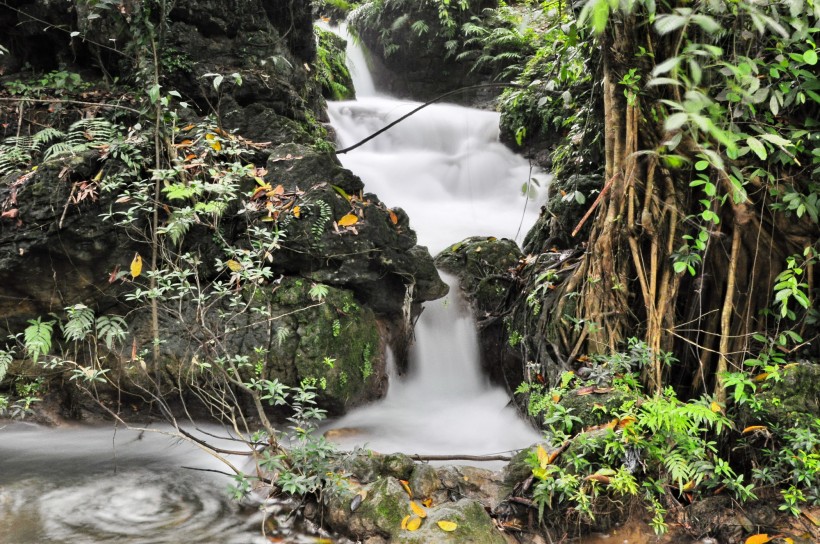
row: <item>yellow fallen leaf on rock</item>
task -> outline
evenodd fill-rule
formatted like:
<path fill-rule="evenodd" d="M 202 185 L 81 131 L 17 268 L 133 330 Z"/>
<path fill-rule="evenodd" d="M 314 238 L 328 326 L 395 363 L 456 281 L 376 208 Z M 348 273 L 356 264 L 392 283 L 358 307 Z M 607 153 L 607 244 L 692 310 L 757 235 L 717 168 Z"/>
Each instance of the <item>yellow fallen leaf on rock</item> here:
<path fill-rule="evenodd" d="M 399 480 L 400 483 L 410 498 L 414 497 L 413 496 L 412 492 L 409 486 L 409 484 L 407 480 Z"/>
<path fill-rule="evenodd" d="M 432 504 L 432 498 L 427 498 L 423 500 L 422 499 L 422 503 L 425 507 L 429 508 Z"/>
<path fill-rule="evenodd" d="M 437 525 L 444 531 L 449 532 L 455 531 L 458 527 L 457 523 L 450 521 L 445 520 L 437 521 Z"/>
<path fill-rule="evenodd" d="M 414 531 L 418 530 L 421 524 L 422 520 L 419 516 L 414 516 L 407 522 L 406 526 L 406 530 L 410 531 Z"/>
<path fill-rule="evenodd" d="M 401 529 L 406 530 L 408 522 L 411 516 L 408 513 L 402 520 L 401 525 Z"/>
<path fill-rule="evenodd" d="M 410 504 L 411 510 L 420 518 L 425 518 L 427 515 L 426 511 L 418 505 L 415 501 L 411 501 Z"/>
<path fill-rule="evenodd" d="M 768 534 L 758 534 L 750 536 L 746 539 L 745 544 L 763 544 L 767 543 L 771 541 L 771 539 Z"/>
<path fill-rule="evenodd" d="M 351 213 L 344 216 L 338 220 L 337 224 L 341 227 L 345 227 L 355 225 L 359 221 L 358 217 L 354 214 Z"/>

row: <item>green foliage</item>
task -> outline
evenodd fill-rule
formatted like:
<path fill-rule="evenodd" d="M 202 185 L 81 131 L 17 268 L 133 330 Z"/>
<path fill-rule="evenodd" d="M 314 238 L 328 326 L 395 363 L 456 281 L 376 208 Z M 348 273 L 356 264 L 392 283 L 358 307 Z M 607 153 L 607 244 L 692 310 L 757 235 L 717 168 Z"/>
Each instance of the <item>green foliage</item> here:
<path fill-rule="evenodd" d="M 78 73 L 61 70 L 59 71 L 54 71 L 34 77 L 26 81 L 16 80 L 4 83 L 7 91 L 13 95 L 28 97 L 40 97 L 46 95 L 52 96 L 56 95 L 61 96 L 76 94 L 88 88 L 90 84 L 83 81 L 82 77 Z"/>
<path fill-rule="evenodd" d="M 317 47 L 316 70 L 314 76 L 321 86 L 323 97 L 333 100 L 345 100 L 353 98 L 354 93 L 351 87 L 352 82 L 350 73 L 347 67 L 345 50 L 337 36 L 320 28 L 315 26 L 314 31 L 318 39 Z"/>
<path fill-rule="evenodd" d="M 571 506 L 582 515 L 593 518 L 602 500 L 615 500 L 619 497 L 637 497 L 647 504 L 653 517 L 653 525 L 659 534 L 666 531 L 663 503 L 668 488 L 699 494 L 725 485 L 740 501 L 754 498 L 753 487 L 719 455 L 716 438 L 731 429 L 733 423 L 706 397 L 687 402 L 680 401 L 670 387 L 660 394 L 642 398 L 641 402 L 626 400 L 614 408 L 602 407 L 604 417 L 611 420 L 610 424 L 580 430 L 580 416 L 556 400 L 573 393 L 569 386 L 599 386 L 605 381 L 633 395 L 643 394 L 637 375 L 655 356 L 644 343 L 632 339 L 627 351 L 594 358 L 590 362 L 593 372 L 585 383 L 579 383 L 573 374 L 566 373 L 558 387 L 546 392 L 546 385 L 523 384 L 518 390 L 531 394 L 531 412 L 538 409 L 543 416 L 548 447 L 568 451 L 550 462 L 548 452 L 533 451 L 528 460 L 537 481 L 532 496 L 542 514 L 548 508 Z"/>
<path fill-rule="evenodd" d="M 27 355 L 36 363 L 41 355 L 47 354 L 51 351 L 53 328 L 55 321 L 43 321 L 39 318 L 28 320 L 29 325 L 24 331 L 24 347 Z"/>

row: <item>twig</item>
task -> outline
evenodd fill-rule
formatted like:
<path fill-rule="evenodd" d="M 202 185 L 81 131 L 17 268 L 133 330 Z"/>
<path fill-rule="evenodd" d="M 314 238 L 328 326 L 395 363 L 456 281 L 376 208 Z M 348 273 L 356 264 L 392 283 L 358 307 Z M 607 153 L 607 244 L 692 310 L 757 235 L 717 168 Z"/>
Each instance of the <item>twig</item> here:
<path fill-rule="evenodd" d="M 143 114 L 138 110 L 130 107 L 117 104 L 73 100 L 63 99 L 41 99 L 24 97 L 20 98 L 12 97 L 0 97 L 0 101 L 5 102 L 17 102 L 21 103 L 30 102 L 48 103 L 73 104 L 106 108 L 122 109 L 128 111 L 138 114 Z"/>
<path fill-rule="evenodd" d="M 614 181 L 620 174 L 620 172 L 616 172 L 605 185 L 600 193 L 592 205 L 572 232 L 570 237 L 575 237 L 593 212 L 598 206 Z"/>

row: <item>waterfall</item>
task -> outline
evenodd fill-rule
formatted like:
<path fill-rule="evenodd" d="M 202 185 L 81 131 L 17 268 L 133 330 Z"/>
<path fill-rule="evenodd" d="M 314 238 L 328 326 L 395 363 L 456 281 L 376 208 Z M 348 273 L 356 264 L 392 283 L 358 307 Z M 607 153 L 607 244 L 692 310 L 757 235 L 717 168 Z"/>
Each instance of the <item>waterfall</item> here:
<path fill-rule="evenodd" d="M 534 180 L 545 189 L 549 178 L 498 142 L 499 114 L 448 104 L 437 104 L 427 107 L 356 150 L 340 156 L 342 163 L 365 181 L 365 190 L 376 193 L 388 206 L 403 208 L 409 215 L 420 244 L 427 246 L 434 255 L 469 236 L 493 236 L 520 240 L 537 217 L 543 193 L 535 203 L 522 194 L 522 188 Z M 392 382 L 384 400 L 355 410 L 333 424 L 333 428 L 344 428 L 346 432 L 328 433 L 344 447 L 363 445 L 384 453 L 396 451 L 426 454 L 487 454 L 524 447 L 537 440 L 539 436 L 508 407 L 510 399 L 504 390 L 489 384 L 481 371 L 478 341 L 474 321 L 467 304 L 460 295 L 455 277 L 445 277 L 451 288 L 449 297 L 426 304 L 416 327 L 416 341 L 411 351 L 409 376 Z M 359 93 L 359 100 L 329 103 L 329 115 L 341 148 L 353 145 L 416 107 L 420 104 L 371 93 Z M 351 66 L 351 71 L 361 78 L 367 67 Z M 349 63 L 365 57 L 360 51 L 347 57 Z"/>

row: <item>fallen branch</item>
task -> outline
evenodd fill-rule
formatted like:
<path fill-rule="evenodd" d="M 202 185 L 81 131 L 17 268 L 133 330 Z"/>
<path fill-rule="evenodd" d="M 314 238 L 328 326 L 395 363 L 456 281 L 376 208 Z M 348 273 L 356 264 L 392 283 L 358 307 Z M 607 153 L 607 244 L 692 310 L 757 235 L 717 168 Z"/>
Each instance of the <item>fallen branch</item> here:
<path fill-rule="evenodd" d="M 477 461 L 510 461 L 513 457 L 506 455 L 495 454 L 493 455 L 461 455 L 457 454 L 447 455 L 424 455 L 417 454 L 413 455 L 409 455 L 410 458 L 417 461 L 452 461 L 456 460 Z"/>

